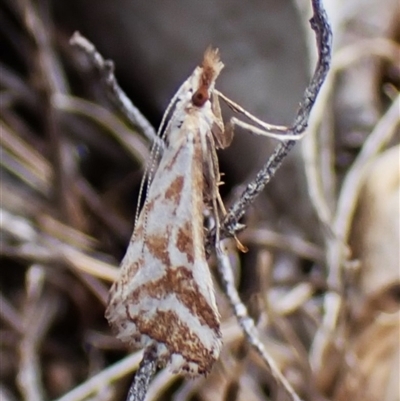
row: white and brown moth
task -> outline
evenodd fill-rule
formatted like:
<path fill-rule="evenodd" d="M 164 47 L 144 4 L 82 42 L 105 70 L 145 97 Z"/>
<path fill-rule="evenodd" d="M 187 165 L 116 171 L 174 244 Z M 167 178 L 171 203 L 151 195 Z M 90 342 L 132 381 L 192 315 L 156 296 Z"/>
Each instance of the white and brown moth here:
<path fill-rule="evenodd" d="M 160 363 L 170 363 L 173 371 L 191 376 L 208 373 L 219 356 L 222 344 L 219 313 L 217 309 L 211 275 L 207 264 L 204 246 L 203 212 L 208 205 L 218 222 L 217 207 L 219 172 L 215 148 L 228 146 L 229 139 L 224 132 L 217 96 L 214 92 L 215 81 L 223 66 L 217 50 L 208 49 L 201 64 L 183 84 L 171 102 L 175 108 L 162 136 L 166 141 L 166 146 L 159 165 L 150 184 L 144 206 L 137 220 L 129 246 L 121 264 L 120 277 L 111 288 L 106 317 L 117 333 L 118 338 L 136 348 L 145 348 L 155 344 Z"/>

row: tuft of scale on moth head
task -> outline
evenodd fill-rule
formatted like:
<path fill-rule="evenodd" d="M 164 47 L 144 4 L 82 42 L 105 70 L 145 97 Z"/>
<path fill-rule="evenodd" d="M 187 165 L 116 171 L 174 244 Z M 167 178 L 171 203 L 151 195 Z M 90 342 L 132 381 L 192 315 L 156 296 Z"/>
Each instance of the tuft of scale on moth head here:
<path fill-rule="evenodd" d="M 203 60 L 201 67 L 202 71 L 199 81 L 199 87 L 193 95 L 192 98 L 192 103 L 198 107 L 202 107 L 210 97 L 209 90 L 214 83 L 217 77 L 222 69 L 224 65 L 220 60 L 219 53 L 218 49 L 212 49 L 210 46 L 205 52 Z"/>

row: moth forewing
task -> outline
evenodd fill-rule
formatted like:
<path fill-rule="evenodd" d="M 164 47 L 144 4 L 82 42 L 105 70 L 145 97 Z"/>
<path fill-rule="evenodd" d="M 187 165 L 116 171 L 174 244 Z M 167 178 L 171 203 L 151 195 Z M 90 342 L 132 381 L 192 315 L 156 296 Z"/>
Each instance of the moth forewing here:
<path fill-rule="evenodd" d="M 205 257 L 203 220 L 205 181 L 215 179 L 215 173 L 215 149 L 209 149 L 213 145 L 212 128 L 220 117 L 214 114 L 210 98 L 216 77 L 222 68 L 217 51 L 207 50 L 202 66 L 198 67 L 181 88 L 176 99 L 176 105 L 166 129 L 167 146 L 152 180 L 146 199 L 145 206 L 138 218 L 132 238 L 122 262 L 119 280 L 112 286 L 106 317 L 117 332 L 119 338 L 137 348 L 156 344 L 159 362 L 171 362 L 172 371 L 195 375 L 208 373 L 219 355 L 222 342 L 220 328 L 219 315 L 216 305 L 212 279 Z"/>

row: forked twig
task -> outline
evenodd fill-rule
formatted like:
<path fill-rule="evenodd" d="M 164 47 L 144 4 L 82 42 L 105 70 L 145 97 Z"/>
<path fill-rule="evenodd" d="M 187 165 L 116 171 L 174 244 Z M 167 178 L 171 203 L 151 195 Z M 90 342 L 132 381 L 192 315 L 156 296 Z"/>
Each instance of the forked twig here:
<path fill-rule="evenodd" d="M 299 135 L 305 131 L 312 107 L 329 70 L 331 58 L 331 31 L 326 14 L 320 0 L 312 0 L 314 14 L 311 20 L 311 27 L 315 31 L 318 49 L 318 60 L 314 75 L 304 95 L 292 127 L 287 129 L 289 136 Z M 266 364 L 278 388 L 282 388 L 288 397 L 293 401 L 300 399 L 289 383 L 276 366 L 273 360 L 268 354 L 259 338 L 254 321 L 249 315 L 246 307 L 242 302 L 235 287 L 231 268 L 228 257 L 222 249 L 220 244 L 216 244 L 216 251 L 218 263 L 218 269 L 224 291 L 230 302 L 236 316 L 250 344 L 262 358 Z M 231 207 L 221 225 L 221 236 L 234 235 L 239 226 L 238 222 L 248 207 L 260 193 L 276 172 L 284 159 L 296 142 L 292 139 L 278 145 L 275 151 L 257 175 L 253 181 L 249 183 L 239 199 Z"/>
<path fill-rule="evenodd" d="M 313 76 L 309 85 L 305 91 L 294 121 L 293 126 L 287 129 L 287 134 L 300 136 L 306 129 L 311 111 L 321 87 L 324 82 L 330 67 L 331 57 L 331 47 L 332 35 L 330 26 L 324 9 L 321 0 L 312 0 L 312 5 L 314 14 L 310 21 L 311 27 L 315 31 L 318 50 L 318 62 Z M 280 143 L 268 160 L 258 173 L 254 179 L 249 183 L 240 197 L 231 207 L 221 224 L 221 237 L 234 235 L 238 228 L 238 223 L 245 213 L 247 209 L 254 201 L 275 174 L 281 165 L 283 161 L 295 144 L 297 140 L 289 140 L 286 142 Z M 215 232 L 210 234 L 214 236 Z"/>

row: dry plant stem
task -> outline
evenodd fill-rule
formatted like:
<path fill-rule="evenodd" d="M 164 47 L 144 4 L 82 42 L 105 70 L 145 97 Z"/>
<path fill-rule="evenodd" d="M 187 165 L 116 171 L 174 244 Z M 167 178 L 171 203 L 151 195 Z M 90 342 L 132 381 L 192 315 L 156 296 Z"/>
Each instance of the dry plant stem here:
<path fill-rule="evenodd" d="M 43 145 L 42 139 L 36 137 L 31 128 L 29 127 L 28 122 L 21 120 L 20 116 L 18 116 L 17 110 L 5 108 L 2 108 L 2 116 L 3 122 L 15 132 L 18 132 L 20 138 L 25 142 L 30 144 L 32 148 L 36 149 L 40 149 Z"/>
<path fill-rule="evenodd" d="M 52 171 L 51 166 L 45 158 L 40 154 L 27 142 L 22 139 L 13 131 L 9 130 L 7 126 L 0 121 L 0 130 L 2 134 L 0 138 L 0 144 L 2 147 L 2 153 L 0 159 L 0 164 L 31 187 L 45 195 L 49 194 L 52 180 Z M 105 118 L 104 124 L 110 131 L 114 133 L 118 131 L 117 138 L 132 154 L 136 154 L 137 158 L 140 162 L 144 161 L 149 153 L 147 148 L 142 140 L 128 132 L 128 128 L 106 110 L 91 103 L 77 99 L 78 103 L 74 104 L 77 109 L 79 106 L 79 112 L 85 114 L 85 110 L 93 106 L 93 114 L 89 116 L 93 118 L 98 122 L 102 122 L 101 117 Z M 108 207 L 98 200 L 99 197 L 91 187 L 82 179 L 78 177 L 75 182 L 75 186 L 79 191 L 79 195 L 87 201 L 89 205 L 105 223 L 119 235 L 121 239 L 129 235 L 130 228 L 126 222 L 122 221 L 112 208 Z M 69 98 L 73 104 L 75 98 L 62 95 L 56 95 L 56 99 L 64 99 L 67 103 Z M 68 242 L 68 239 L 62 238 L 63 241 Z M 69 107 L 64 104 L 59 107 Z M 79 242 L 81 248 L 82 242 Z"/>
<path fill-rule="evenodd" d="M 308 356 L 308 352 L 295 330 L 288 320 L 283 316 L 276 314 L 269 304 L 267 304 L 269 320 L 271 321 L 271 325 L 277 329 L 281 333 L 287 344 L 290 345 L 301 369 L 303 376 L 304 384 L 303 389 L 308 399 L 315 401 L 321 401 L 322 397 L 316 392 L 316 388 Z"/>
<path fill-rule="evenodd" d="M 52 175 L 51 167 L 47 160 L 43 157 L 31 146 L 18 135 L 16 131 L 10 128 L 0 120 L 0 130 L 1 134 L 0 139 L 1 151 L 0 164 L 28 185 L 41 193 L 48 194 Z"/>
<path fill-rule="evenodd" d="M 104 59 L 91 42 L 84 37 L 79 32 L 75 32 L 70 41 L 70 44 L 81 50 L 85 55 L 91 64 L 99 73 L 104 83 L 107 92 L 113 102 L 134 126 L 140 129 L 151 142 L 155 141 L 159 142 L 156 132 L 150 123 L 143 115 L 133 104 L 119 86 L 114 74 L 114 66 L 112 62 Z"/>
<path fill-rule="evenodd" d="M 37 175 L 33 170 L 22 161 L 17 159 L 7 149 L 1 149 L 0 165 L 9 171 L 23 182 L 36 191 L 47 196 L 49 192 L 49 187 L 42 177 Z"/>
<path fill-rule="evenodd" d="M 196 379 L 188 381 L 187 381 L 183 383 L 181 387 L 176 391 L 171 399 L 173 401 L 185 401 L 190 400 L 194 393 L 198 390 L 199 386 L 199 385 L 204 382 L 200 379 Z"/>
<path fill-rule="evenodd" d="M 36 231 L 34 227 L 28 220 L 0 208 L 0 229 L 2 232 L 12 236 L 17 242 L 21 243 L 21 247 L 8 247 L 10 248 L 1 247 L 0 251 L 0 255 L 7 255 L 6 251 L 16 249 L 16 254 L 21 258 L 31 259 L 36 262 L 40 262 L 42 257 L 47 262 L 60 263 L 60 261 L 64 261 L 74 268 L 86 273 L 94 277 L 111 282 L 115 281 L 118 276 L 118 269 L 114 266 L 99 259 L 85 254 L 82 250 L 57 240 L 51 240 L 43 234 Z M 24 248 L 24 244 L 29 244 L 29 248 Z M 106 297 L 101 298 L 102 302 Z"/>
<path fill-rule="evenodd" d="M 329 165 L 331 164 L 331 157 L 322 159 L 319 152 L 323 152 L 329 155 L 333 150 L 330 138 L 324 138 L 325 145 L 321 151 L 317 139 L 317 135 L 322 124 L 322 120 L 325 118 L 330 96 L 330 91 L 333 83 L 332 74 L 329 74 L 324 86 L 321 91 L 318 101 L 315 106 L 313 116 L 310 121 L 310 126 L 308 130 L 308 134 L 301 143 L 302 154 L 309 197 L 313 208 L 319 220 L 327 230 L 327 233 L 332 234 L 332 205 L 334 201 L 324 193 L 323 184 L 322 171 L 330 170 L 324 168 L 323 170 L 319 167 L 320 162 Z M 329 182 L 335 182 L 333 174 L 328 172 L 329 176 L 323 178 Z"/>
<path fill-rule="evenodd" d="M 105 128 L 111 135 L 115 136 L 115 138 L 140 164 L 144 164 L 149 157 L 148 146 L 143 139 L 134 134 L 123 122 L 107 109 L 94 103 L 73 96 L 69 96 L 60 94 L 54 97 L 54 101 L 57 108 L 69 112 L 82 115 L 93 120 Z"/>
<path fill-rule="evenodd" d="M 35 243 L 35 245 L 38 241 L 38 236 L 35 230 L 31 224 L 24 218 L 11 213 L 4 209 L 0 207 L 0 228 L 1 232 L 11 236 L 20 242 Z"/>
<path fill-rule="evenodd" d="M 46 159 L 31 146 L 19 137 L 17 133 L 13 131 L 5 124 L 4 125 L 0 119 L 0 130 L 1 134 L 0 141 L 1 146 L 14 154 L 16 158 L 20 160 L 29 170 L 33 170 L 35 176 L 42 179 L 45 182 L 49 182 L 51 178 L 51 169 Z"/>
<path fill-rule="evenodd" d="M 387 61 L 395 65 L 398 63 L 400 56 L 400 46 L 395 42 L 387 39 L 379 38 L 373 39 L 366 39 L 342 48 L 336 52 L 333 59 L 331 72 L 336 73 L 349 67 L 353 64 L 360 61 L 360 59 L 365 58 L 377 57 Z"/>
<path fill-rule="evenodd" d="M 88 181 L 81 177 L 78 177 L 76 184 L 80 194 L 87 204 L 89 209 L 93 211 L 111 232 L 115 233 L 115 237 L 123 241 L 130 235 L 131 228 L 127 221 L 118 215 L 110 205 L 108 205 L 106 201 L 102 199 L 102 194 L 98 194 Z"/>
<path fill-rule="evenodd" d="M 86 399 L 97 392 L 105 386 L 105 384 L 114 382 L 132 372 L 138 367 L 141 357 L 141 352 L 137 352 L 130 355 L 92 377 L 63 396 L 53 401 L 81 401 Z"/>
<path fill-rule="evenodd" d="M 29 87 L 27 83 L 23 79 L 17 72 L 13 70 L 7 65 L 0 61 L 0 82 L 4 91 L 9 92 L 9 91 L 18 94 L 22 98 L 27 100 L 29 104 L 33 104 L 37 101 L 36 95 L 33 88 Z"/>
<path fill-rule="evenodd" d="M 161 393 L 166 393 L 168 388 L 172 386 L 174 382 L 178 381 L 181 377 L 172 373 L 168 369 L 164 369 L 159 372 L 151 382 L 148 388 L 146 395 L 146 401 L 158 401 Z"/>
<path fill-rule="evenodd" d="M 58 309 L 58 302 L 55 302 L 54 297 L 46 296 L 36 301 L 28 300 L 24 313 L 24 334 L 19 347 L 20 360 L 19 369 L 17 380 L 18 385 L 24 400 L 29 401 L 40 401 L 44 399 L 44 392 L 41 380 L 41 366 L 38 354 L 40 346 L 48 329 L 53 321 Z"/>
<path fill-rule="evenodd" d="M 315 31 L 318 50 L 318 60 L 316 68 L 310 84 L 306 89 L 301 103 L 293 124 L 287 131 L 289 135 L 299 135 L 304 132 L 307 127 L 309 116 L 317 96 L 329 70 L 331 57 L 331 31 L 325 11 L 320 0 L 312 0 L 312 3 L 314 15 L 310 21 L 312 29 Z M 256 176 L 254 180 L 249 183 L 239 199 L 234 204 L 229 210 L 221 225 L 221 236 L 233 235 L 238 230 L 238 222 L 243 216 L 246 210 L 254 201 L 275 174 L 284 159 L 296 143 L 296 140 L 289 140 L 278 145 L 274 152 Z"/>
<path fill-rule="evenodd" d="M 234 279 L 228 255 L 222 248 L 224 244 L 220 243 L 216 245 L 216 253 L 218 270 L 224 291 L 233 309 L 235 315 L 249 343 L 261 357 L 266 365 L 278 391 L 282 391 L 289 397 L 288 399 L 292 401 L 302 401 L 295 392 L 290 384 L 280 372 L 273 359 L 267 352 L 264 346 L 260 340 L 254 320 L 249 315 L 246 307 L 242 302 L 237 291 L 234 283 Z"/>
<path fill-rule="evenodd" d="M 0 130 L 1 134 L 0 139 L 1 151 L 0 164 L 18 178 L 37 191 L 47 196 L 50 191 L 50 184 L 52 176 L 51 166 L 44 157 L 37 152 L 29 143 L 25 141 L 18 135 L 16 131 L 10 128 L 0 120 Z"/>
<path fill-rule="evenodd" d="M 13 330 L 22 335 L 24 329 L 22 319 L 18 312 L 14 308 L 3 295 L 0 291 L 0 319 L 4 322 L 8 324 Z"/>
<path fill-rule="evenodd" d="M 340 240 L 332 240 L 331 245 L 328 249 L 328 260 L 329 272 L 327 281 L 329 288 L 335 288 L 342 290 L 342 268 L 346 256 L 343 251 L 343 242 L 347 243 L 350 228 L 352 219 L 363 180 L 363 175 L 368 164 L 390 140 L 394 134 L 396 129 L 399 125 L 400 119 L 399 113 L 400 103 L 400 96 L 398 96 L 389 109 L 381 119 L 365 142 L 360 153 L 345 177 L 339 197 L 337 208 L 333 225 L 334 231 Z"/>
<path fill-rule="evenodd" d="M 118 276 L 118 268 L 108 263 L 102 261 L 91 256 L 87 255 L 81 251 L 73 247 L 61 243 L 56 246 L 56 252 L 64 259 L 74 268 L 82 271 L 93 276 L 110 282 L 114 282 Z"/>
<path fill-rule="evenodd" d="M 337 73 L 357 62 L 362 58 L 374 56 L 384 59 L 394 64 L 400 59 L 400 47 L 393 42 L 385 39 L 373 39 L 371 40 L 365 40 L 345 47 L 336 52 L 333 58 L 331 70 L 319 95 L 319 99 L 313 110 L 306 136 L 302 143 L 302 154 L 304 163 L 309 196 L 314 209 L 319 219 L 328 229 L 330 233 L 332 232 L 333 208 L 336 201 L 332 198 L 332 194 L 325 193 L 322 183 L 334 182 L 332 162 L 332 158 L 330 155 L 334 153 L 333 144 L 330 138 L 323 138 L 319 146 L 317 137 L 323 121 L 326 119 L 326 112 L 329 107 L 334 86 L 336 81 Z M 322 141 L 329 142 L 329 148 L 323 145 Z M 331 126 L 327 129 L 331 130 Z"/>
<path fill-rule="evenodd" d="M 361 187 L 365 170 L 368 164 L 391 139 L 399 125 L 400 119 L 399 113 L 400 105 L 400 96 L 398 96 L 389 109 L 381 119 L 365 142 L 360 152 L 352 166 L 346 175 L 340 193 L 337 208 L 333 225 L 334 231 L 342 241 L 347 242 L 352 219 Z M 341 242 L 333 241 L 333 245 L 328 253 L 328 264 L 329 268 L 328 281 L 328 285 L 332 288 L 341 288 L 341 275 L 340 266 L 343 261 L 343 255 Z"/>
<path fill-rule="evenodd" d="M 157 347 L 153 345 L 148 347 L 144 352 L 143 357 L 141 361 L 138 369 L 135 374 L 135 376 L 127 397 L 127 401 L 144 401 L 150 383 L 156 372 L 157 368 Z"/>
<path fill-rule="evenodd" d="M 399 112 L 400 104 L 400 96 L 398 96 L 384 116 L 380 120 L 366 141 L 360 153 L 345 177 L 339 197 L 337 209 L 333 223 L 333 229 L 338 238 L 333 238 L 328 243 L 328 248 L 327 261 L 329 268 L 327 283 L 329 287 L 339 290 L 339 293 L 329 292 L 325 295 L 324 304 L 325 312 L 322 324 L 316 334 L 313 342 L 311 354 L 311 359 L 314 370 L 318 369 L 322 366 L 324 359 L 324 352 L 329 344 L 332 340 L 331 336 L 335 331 L 343 304 L 343 300 L 341 294 L 343 290 L 342 269 L 347 257 L 343 244 L 347 242 L 352 219 L 363 180 L 363 175 L 368 164 L 390 140 L 398 127 L 400 122 Z"/>
<path fill-rule="evenodd" d="M 287 251 L 297 255 L 300 257 L 314 261 L 322 264 L 325 260 L 325 255 L 323 249 L 298 237 L 281 234 L 265 228 L 259 228 L 257 229 L 247 229 L 241 234 L 240 239 L 244 244 L 259 245 L 265 247 L 269 247 Z"/>
<path fill-rule="evenodd" d="M 1 214 L 0 225 L 1 230 L 11 235 L 19 241 L 34 246 L 36 250 L 41 249 L 45 252 L 45 256 L 50 256 L 59 261 L 65 260 L 69 262 L 69 265 L 76 268 L 75 273 L 95 296 L 105 305 L 108 294 L 108 289 L 95 277 L 105 278 L 111 280 L 115 280 L 117 269 L 105 263 L 86 255 L 82 252 L 71 246 L 49 237 L 35 230 L 28 220 L 12 214 L 4 210 L 0 209 Z"/>
<path fill-rule="evenodd" d="M 43 74 L 45 74 L 46 83 L 49 87 L 50 93 L 64 93 L 68 92 L 68 86 L 67 82 L 64 78 L 63 70 L 54 50 L 51 41 L 51 37 L 49 34 L 49 26 L 45 26 L 43 22 L 47 19 L 43 18 L 30 0 L 18 0 L 19 6 L 22 11 L 27 30 L 28 30 L 35 42 L 37 49 L 40 65 Z"/>
<path fill-rule="evenodd" d="M 62 154 L 62 142 L 59 130 L 58 118 L 52 103 L 52 96 L 56 93 L 67 93 L 67 86 L 66 82 L 63 78 L 63 74 L 61 66 L 53 50 L 51 42 L 51 27 L 43 25 L 43 20 L 33 4 L 28 0 L 20 0 L 19 2 L 27 28 L 35 42 L 36 48 L 36 56 L 38 60 L 38 67 L 37 71 L 44 95 L 43 96 L 43 110 L 45 117 L 44 124 L 46 135 L 50 142 L 52 162 L 54 169 L 53 179 L 54 183 L 56 201 L 64 218 L 68 221 L 71 216 L 67 203 L 69 186 Z"/>
<path fill-rule="evenodd" d="M 29 87 L 26 82 L 6 65 L 0 62 L 0 83 L 2 87 L 3 92 L 1 97 L 3 97 L 3 93 L 8 93 L 14 96 L 13 100 L 17 100 L 22 101 L 27 105 L 33 109 L 37 103 L 37 96 L 33 89 L 34 88 Z M 4 104 L 2 99 L 1 108 L 2 112 L 2 116 L 4 119 L 4 111 L 6 107 L 10 107 L 12 103 Z"/>

